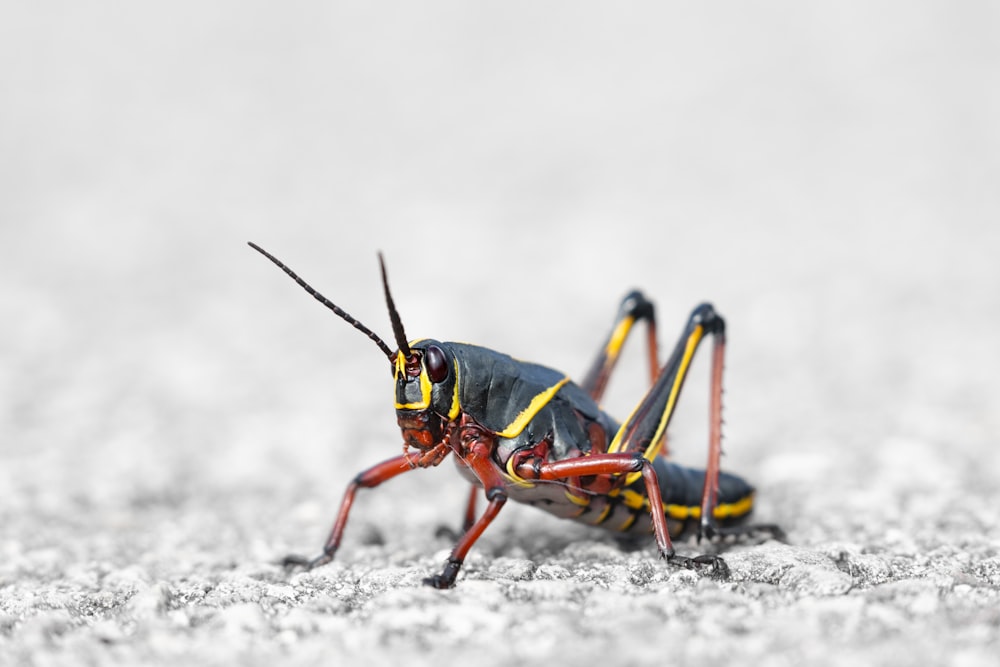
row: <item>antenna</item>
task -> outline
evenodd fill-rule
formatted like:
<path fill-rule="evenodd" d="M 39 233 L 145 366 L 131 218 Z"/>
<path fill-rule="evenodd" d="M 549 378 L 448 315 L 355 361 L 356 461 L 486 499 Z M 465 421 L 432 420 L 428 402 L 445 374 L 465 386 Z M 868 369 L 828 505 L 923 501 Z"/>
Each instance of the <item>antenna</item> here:
<path fill-rule="evenodd" d="M 394 336 L 400 351 L 407 359 L 412 355 L 410 350 L 400 317 L 395 307 L 389 288 L 384 260 L 381 251 L 378 255 L 382 279 L 386 301 L 392 325 Z"/>
<path fill-rule="evenodd" d="M 263 255 L 281 269 L 308 293 L 338 316 L 366 335 L 370 339 L 376 343 L 391 363 L 395 363 L 396 356 L 391 348 L 376 334 L 370 329 L 341 308 L 332 302 L 313 288 L 282 262 L 253 242 L 248 242 L 249 246 Z M 383 282 L 385 286 L 386 296 L 388 297 L 388 287 L 385 281 L 384 263 L 382 267 Z M 393 321 L 394 333 L 396 333 L 396 324 L 399 314 L 395 314 Z M 395 312 L 390 298 L 389 300 L 391 318 Z M 400 322 L 397 340 L 402 331 L 402 326 Z M 404 354 L 409 357 L 409 350 L 407 346 Z M 382 262 L 380 254 L 380 263 Z"/>

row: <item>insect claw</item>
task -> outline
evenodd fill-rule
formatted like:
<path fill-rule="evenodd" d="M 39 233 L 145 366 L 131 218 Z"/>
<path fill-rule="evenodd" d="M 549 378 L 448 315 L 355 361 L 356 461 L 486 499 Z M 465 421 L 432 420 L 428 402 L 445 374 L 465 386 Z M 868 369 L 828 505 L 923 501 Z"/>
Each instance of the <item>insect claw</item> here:
<path fill-rule="evenodd" d="M 287 571 L 293 571 L 300 568 L 304 571 L 309 571 L 314 568 L 325 564 L 331 561 L 333 557 L 332 554 L 328 554 L 324 553 L 314 558 L 309 558 L 299 555 L 292 554 L 285 557 L 281 562 L 282 567 Z"/>
<path fill-rule="evenodd" d="M 694 557 L 690 560 L 693 565 L 706 565 L 711 567 L 710 577 L 721 580 L 728 580 L 730 576 L 730 570 L 727 563 L 720 556 L 711 554 L 707 554 Z"/>
<path fill-rule="evenodd" d="M 708 573 L 713 579 L 724 580 L 728 580 L 730 576 L 730 570 L 727 563 L 720 556 L 712 554 L 705 554 L 692 557 L 688 557 L 672 555 L 666 555 L 661 552 L 661 554 L 670 564 L 692 570 L 700 570 L 706 566 L 711 569 Z"/>
<path fill-rule="evenodd" d="M 457 575 L 463 562 L 454 558 L 449 558 L 442 572 L 431 577 L 424 578 L 422 581 L 424 584 L 440 590 L 448 589 L 454 586 Z"/>
<path fill-rule="evenodd" d="M 295 554 L 285 556 L 280 562 L 280 564 L 287 572 L 301 567 L 307 570 L 311 559 Z"/>
<path fill-rule="evenodd" d="M 452 588 L 454 585 L 454 581 L 447 581 L 440 573 L 431 577 L 427 577 L 422 580 L 423 585 L 424 584 L 440 590 L 444 590 Z"/>

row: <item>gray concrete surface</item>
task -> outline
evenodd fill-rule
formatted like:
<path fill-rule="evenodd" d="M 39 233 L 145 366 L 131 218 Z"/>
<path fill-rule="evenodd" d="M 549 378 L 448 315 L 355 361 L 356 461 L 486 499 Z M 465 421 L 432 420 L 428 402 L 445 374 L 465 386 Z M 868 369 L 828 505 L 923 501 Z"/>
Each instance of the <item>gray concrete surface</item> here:
<path fill-rule="evenodd" d="M 764 664 L 996 665 L 1000 639 L 1000 355 L 997 344 L 1000 230 L 997 11 L 991 3 L 877 2 L 806 8 L 799 3 L 479 4 L 172 3 L 161 6 L 58 3 L 7 4 L 0 11 L 0 635 L 0 665 L 231 664 Z M 760 487 L 759 519 L 785 525 L 791 542 L 733 545 L 726 553 L 733 579 L 721 583 L 657 563 L 652 548 L 623 549 L 609 536 L 516 506 L 506 509 L 472 553 L 454 591 L 429 591 L 419 579 L 440 567 L 451 544 L 434 530 L 458 523 L 466 490 L 450 466 L 401 478 L 361 498 L 336 563 L 289 577 L 274 563 L 287 552 L 315 552 L 328 528 L 343 487 L 356 471 L 400 451 L 384 361 L 370 343 L 318 306 L 243 244 L 251 238 L 275 252 L 356 316 L 387 335 L 374 251 L 386 252 L 399 306 L 411 335 L 474 341 L 582 374 L 624 290 L 639 285 L 657 299 L 667 345 L 694 303 L 710 298 L 731 324 L 726 386 L 726 465 Z M 671 438 L 678 460 L 698 464 L 704 453 L 707 361 L 697 360 Z M 643 389 L 642 355 L 631 349 L 606 405 L 624 414 Z"/>

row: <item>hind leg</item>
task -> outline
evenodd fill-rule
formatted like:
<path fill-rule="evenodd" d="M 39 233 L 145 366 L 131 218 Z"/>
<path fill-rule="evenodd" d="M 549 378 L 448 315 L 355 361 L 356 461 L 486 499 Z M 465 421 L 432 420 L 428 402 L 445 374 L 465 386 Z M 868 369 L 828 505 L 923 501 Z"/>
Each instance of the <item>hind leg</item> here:
<path fill-rule="evenodd" d="M 659 371 L 655 313 L 654 305 L 640 291 L 631 291 L 623 300 L 616 315 L 611 331 L 601 347 L 584 379 L 580 385 L 596 402 L 600 402 L 627 338 L 636 322 L 644 320 L 647 326 L 647 339 L 651 378 L 654 383 Z"/>

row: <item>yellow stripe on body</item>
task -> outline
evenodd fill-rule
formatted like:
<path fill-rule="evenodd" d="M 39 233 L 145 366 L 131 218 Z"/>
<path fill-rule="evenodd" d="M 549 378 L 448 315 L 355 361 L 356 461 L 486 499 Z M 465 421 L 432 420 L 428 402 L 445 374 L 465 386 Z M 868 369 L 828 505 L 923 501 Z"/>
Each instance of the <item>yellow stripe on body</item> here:
<path fill-rule="evenodd" d="M 399 409 L 424 410 L 430 406 L 431 400 L 432 384 L 426 371 L 422 369 L 420 376 L 421 400 L 415 403 L 400 404 L 394 401 L 394 408 Z M 455 379 L 451 404 L 447 417 L 451 421 L 455 420 L 460 413 L 461 409 L 459 398 L 459 366 L 453 359 L 451 364 L 455 374 Z M 397 352 L 395 377 L 406 373 L 406 359 L 402 352 Z M 418 339 L 411 342 L 411 346 L 415 345 L 424 339 Z"/>
<path fill-rule="evenodd" d="M 504 429 L 496 434 L 500 437 L 513 438 L 520 434 L 527 425 L 535 416 L 569 380 L 568 376 L 533 397 L 528 406 L 518 414 L 512 422 Z M 533 487 L 536 485 L 519 476 L 514 468 L 514 457 L 510 456 L 506 463 L 505 469 L 509 480 L 516 485 L 527 488 Z M 589 500 L 571 496 L 567 491 L 566 496 L 576 504 L 585 506 L 589 504 Z"/>
<path fill-rule="evenodd" d="M 725 503 L 717 505 L 712 512 L 715 519 L 737 518 L 750 512 L 753 506 L 754 498 L 752 493 L 732 503 Z M 665 514 L 670 518 L 678 520 L 697 519 L 701 517 L 701 507 L 675 504 L 662 503 L 662 508 Z M 649 509 L 649 502 L 647 497 L 630 489 L 623 489 L 608 495 L 615 496 L 620 496 L 624 505 L 632 509 Z"/>
<path fill-rule="evenodd" d="M 717 519 L 736 518 L 745 515 L 752 509 L 753 501 L 753 495 L 751 494 L 733 503 L 720 504 L 713 509 L 713 516 Z M 670 505 L 663 503 L 664 512 L 671 518 L 680 520 L 689 519 L 697 519 L 701 517 L 701 506 Z"/>
<path fill-rule="evenodd" d="M 421 398 L 420 402 L 402 404 L 397 402 L 393 403 L 396 409 L 421 410 L 427 409 L 430 406 L 432 385 L 430 380 L 426 372 L 422 370 L 419 376 L 420 380 Z M 406 373 L 406 359 L 402 353 L 398 351 L 396 363 L 396 377 Z"/>
<path fill-rule="evenodd" d="M 582 497 L 574 495 L 568 490 L 564 492 L 565 497 L 572 503 L 579 506 L 584 507 L 588 507 L 590 503 L 590 499 L 586 497 Z"/>
<path fill-rule="evenodd" d="M 452 366 L 455 374 L 452 401 L 452 403 L 447 417 L 449 421 L 454 421 L 459 415 L 461 411 L 461 407 L 459 397 L 459 364 L 453 360 Z"/>
<path fill-rule="evenodd" d="M 523 488 L 533 488 L 535 484 L 526 480 L 518 475 L 514 469 L 515 456 L 511 455 L 508 459 L 505 466 L 506 472 L 506 477 L 514 484 Z"/>
<path fill-rule="evenodd" d="M 520 412 L 508 426 L 496 434 L 504 438 L 512 438 L 517 436 L 543 407 L 549 402 L 562 386 L 569 382 L 569 377 L 565 377 L 557 383 L 534 396 L 526 408 Z"/>
<path fill-rule="evenodd" d="M 732 503 L 719 504 L 713 511 L 713 516 L 718 519 L 735 518 L 748 514 L 752 510 L 754 501 L 754 495 L 752 493 L 737 501 Z"/>
<path fill-rule="evenodd" d="M 630 508 L 637 509 L 648 507 L 648 499 L 643 495 L 635 491 L 628 489 L 623 489 L 613 495 L 619 495 L 623 498 L 623 503 Z"/>
<path fill-rule="evenodd" d="M 599 516 L 594 521 L 595 525 L 603 523 L 606 519 L 610 513 L 613 507 L 609 501 L 601 512 Z"/>

